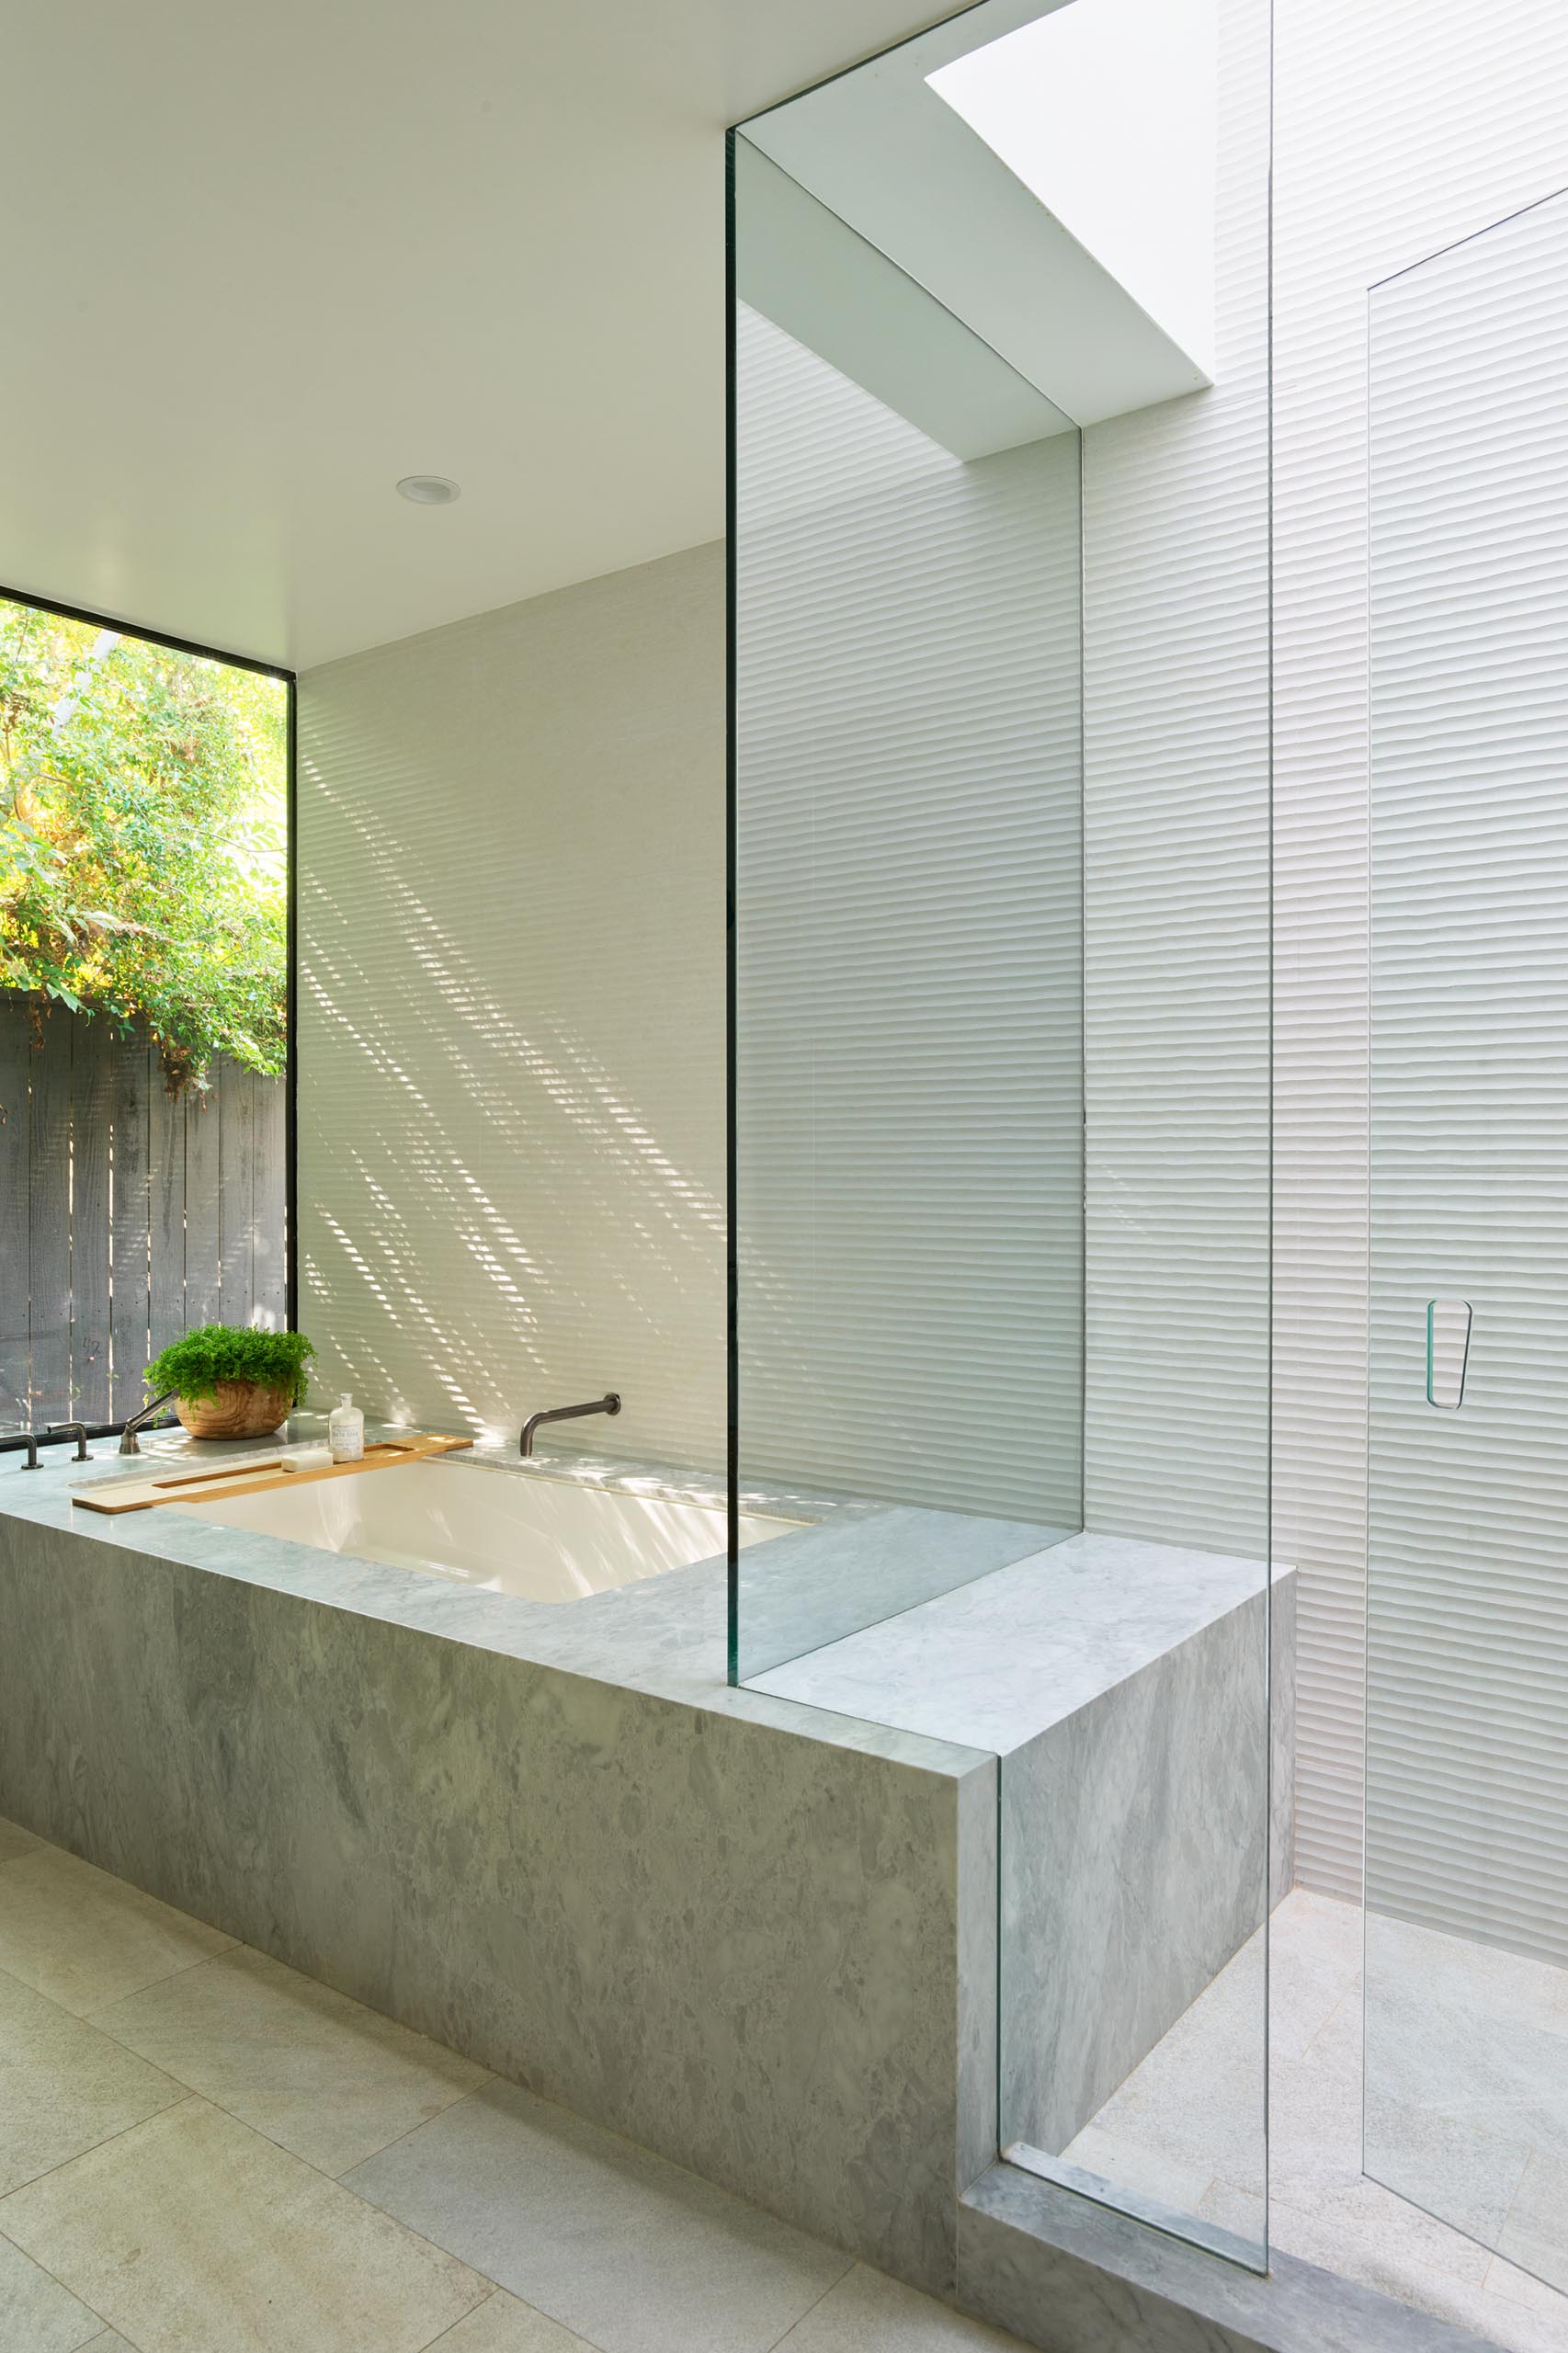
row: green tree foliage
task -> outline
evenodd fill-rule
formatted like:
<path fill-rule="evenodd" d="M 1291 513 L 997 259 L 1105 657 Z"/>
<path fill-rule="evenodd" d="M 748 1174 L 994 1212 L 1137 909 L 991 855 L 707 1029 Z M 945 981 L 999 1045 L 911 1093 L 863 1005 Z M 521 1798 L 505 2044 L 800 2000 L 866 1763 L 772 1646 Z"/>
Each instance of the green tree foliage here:
<path fill-rule="evenodd" d="M 286 821 L 286 690 L 281 681 L 0 600 L 0 985 L 130 1028 L 141 1021 L 160 1045 L 171 1088 L 204 1085 L 210 1058 L 220 1051 L 268 1075 L 285 1063 Z"/>

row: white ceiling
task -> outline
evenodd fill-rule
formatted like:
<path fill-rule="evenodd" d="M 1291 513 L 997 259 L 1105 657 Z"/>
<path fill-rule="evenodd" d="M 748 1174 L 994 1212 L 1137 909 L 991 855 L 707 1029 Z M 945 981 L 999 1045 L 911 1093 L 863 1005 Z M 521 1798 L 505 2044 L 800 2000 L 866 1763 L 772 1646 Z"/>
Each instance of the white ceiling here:
<path fill-rule="evenodd" d="M 299 668 L 699 542 L 723 529 L 722 126 L 950 11 L 915 0 L 275 0 L 263 11 L 188 0 L 55 0 L 10 14 L 6 33 L 6 316 L 0 367 L 0 584 Z M 392 487 L 411 472 L 451 475 L 464 494 L 449 509 L 411 506 Z"/>

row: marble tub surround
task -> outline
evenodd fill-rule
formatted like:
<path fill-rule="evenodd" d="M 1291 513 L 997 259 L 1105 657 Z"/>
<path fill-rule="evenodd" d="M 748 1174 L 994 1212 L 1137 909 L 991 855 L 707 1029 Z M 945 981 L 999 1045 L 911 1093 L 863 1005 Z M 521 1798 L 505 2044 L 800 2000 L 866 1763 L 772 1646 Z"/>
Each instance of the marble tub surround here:
<path fill-rule="evenodd" d="M 52 1993 L 79 1990 L 88 1961 L 121 1979 L 146 1972 L 149 1898 L 100 1872 L 90 1910 L 83 1907 L 83 1863 L 10 1830 L 0 1841 L 1 1919 L 19 1859 L 61 1879 L 51 1934 L 34 1936 L 30 1962 L 49 1990 L 21 1988 L 0 1965 L 0 2149 L 12 2162 L 0 2182 L 0 2343 L 15 2353 L 1006 2353 L 1013 2343 L 683 2171 L 529 2095 L 240 1944 L 190 1961 L 210 1931 L 173 1912 L 165 1916 L 164 1972 L 140 1993 L 80 2018 L 57 2006 Z"/>
<path fill-rule="evenodd" d="M 919 2286 L 951 2287 L 958 2191 L 994 2150 L 994 1757 L 727 1686 L 723 1563 L 704 1563 L 561 1609 L 161 1513 L 73 1518 L 65 1482 L 0 1473 L 0 1810 L 233 1938 Z M 454 1477 L 499 1475 L 458 1458 Z"/>
<path fill-rule="evenodd" d="M 690 1697 L 788 1727 L 801 1724 L 801 1706 L 816 1709 L 815 1733 L 913 1756 L 930 1739 L 946 1746 L 995 1748 L 977 1716 L 977 1738 L 929 1729 L 905 1706 L 906 1691 L 892 1682 L 880 1706 L 871 1681 L 855 1696 L 871 1705 L 864 1713 L 824 1678 L 821 1699 L 793 1688 L 788 1670 L 744 1678 L 755 1699 L 722 1700 L 716 1687 L 727 1679 L 727 1563 L 721 1557 L 583 1599 L 567 1609 L 474 1588 L 437 1599 L 435 1579 L 338 1555 L 256 1530 L 210 1529 L 210 1543 L 192 1548 L 157 1515 L 131 1515 L 136 1540 L 165 1558 L 204 1561 L 216 1569 L 531 1658 L 673 1697 Z M 898 1610 L 912 1581 L 975 1583 L 1011 1561 L 1035 1555 L 1054 1532 L 1027 1524 L 895 1507 L 829 1489 L 750 1482 L 740 1494 L 744 1514 L 797 1524 L 742 1558 L 748 1574 L 765 1551 L 780 1563 L 776 1625 L 798 1622 L 793 1600 L 806 1563 L 810 1587 L 854 1586 L 866 1598 L 853 1607 Z M 540 1479 L 720 1510 L 727 1508 L 722 1481 L 682 1466 L 544 1448 L 528 1463 L 518 1462 L 515 1439 L 481 1436 L 472 1449 L 440 1462 L 440 1475 Z M 98 1515 L 60 1509 L 62 1484 L 34 1494 L 6 1484 L 19 1458 L 0 1456 L 0 1510 L 97 1535 L 115 1527 Z M 157 1440 L 158 1457 L 176 1467 L 252 1456 L 278 1440 L 200 1445 L 182 1434 Z M 146 1464 L 125 1465 L 107 1442 L 85 1469 L 74 1466 L 65 1488 L 146 1473 Z M 929 1652 L 925 1677 L 934 1715 L 953 1716 L 950 1695 L 929 1688 L 940 1645 Z M 286 1427 L 289 1440 L 312 1440 L 325 1426 L 321 1416 L 295 1415 Z M 806 1677 L 853 1648 L 848 1642 L 799 1662 Z M 367 1438 L 398 1436 L 401 1426 L 367 1423 Z M 919 1608 L 890 1623 L 925 1620 Z M 774 1692 L 793 1705 L 769 1706 Z"/>
<path fill-rule="evenodd" d="M 913 1763 L 969 1767 L 977 1760 L 963 1745 L 904 1733 L 898 1727 L 728 1688 L 727 1563 L 721 1557 L 584 1598 L 567 1609 L 335 1553 L 262 1532 L 213 1526 L 175 1512 L 129 1514 L 119 1519 L 71 1508 L 70 1491 L 84 1483 L 145 1476 L 146 1463 L 126 1464 L 110 1440 L 98 1444 L 86 1466 L 58 1464 L 53 1477 L 19 1473 L 20 1455 L 0 1455 L 0 1536 L 7 1520 L 65 1531 L 151 1558 L 207 1568 L 225 1577 L 612 1684 Z M 620 1458 L 542 1452 L 529 1464 L 517 1461 L 515 1440 L 491 1439 L 440 1464 L 451 1476 L 561 1480 L 710 1506 L 723 1495 L 706 1476 Z M 869 1525 L 886 1507 L 829 1494 L 787 1487 L 746 1490 L 746 1508 L 787 1518 Z M 180 1467 L 252 1456 L 278 1441 L 199 1442 L 178 1436 L 158 1439 L 158 1457 Z M 286 1426 L 289 1438 L 313 1438 L 322 1418 L 301 1415 Z M 400 1425 L 367 1424 L 368 1436 L 396 1435 Z"/>

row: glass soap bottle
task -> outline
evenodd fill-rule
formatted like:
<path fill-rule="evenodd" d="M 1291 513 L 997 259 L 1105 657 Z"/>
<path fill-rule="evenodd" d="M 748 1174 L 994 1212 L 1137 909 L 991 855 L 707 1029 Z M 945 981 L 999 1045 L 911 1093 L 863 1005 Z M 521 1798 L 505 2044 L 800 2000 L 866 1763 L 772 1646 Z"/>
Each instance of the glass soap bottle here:
<path fill-rule="evenodd" d="M 364 1415 L 354 1406 L 351 1394 L 344 1392 L 329 1416 L 328 1440 L 334 1462 L 356 1461 L 362 1459 L 364 1451 Z"/>

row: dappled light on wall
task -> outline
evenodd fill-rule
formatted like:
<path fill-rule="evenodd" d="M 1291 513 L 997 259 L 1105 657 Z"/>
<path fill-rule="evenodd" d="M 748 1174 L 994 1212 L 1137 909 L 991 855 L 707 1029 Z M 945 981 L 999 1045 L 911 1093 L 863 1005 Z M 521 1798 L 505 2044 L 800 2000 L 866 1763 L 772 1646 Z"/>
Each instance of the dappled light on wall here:
<path fill-rule="evenodd" d="M 653 597 L 642 574 L 622 574 L 313 674 L 301 688 L 301 1029 L 310 1042 L 301 1088 L 301 1282 L 330 1350 L 322 1381 L 443 1422 L 512 1430 L 535 1406 L 616 1386 L 628 1401 L 615 1435 L 627 1452 L 715 1468 L 723 1461 L 723 1222 L 722 573 L 716 550 L 668 560 Z M 618 652 L 602 685 L 575 676 L 597 628 Z"/>

